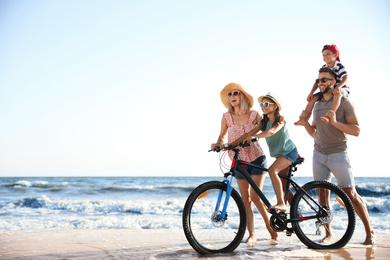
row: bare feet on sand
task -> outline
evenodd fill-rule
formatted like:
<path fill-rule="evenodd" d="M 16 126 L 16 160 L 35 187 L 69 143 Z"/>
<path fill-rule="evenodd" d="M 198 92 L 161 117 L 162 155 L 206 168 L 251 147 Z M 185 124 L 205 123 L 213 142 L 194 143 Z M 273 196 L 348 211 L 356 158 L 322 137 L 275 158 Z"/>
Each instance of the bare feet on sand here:
<path fill-rule="evenodd" d="M 375 236 L 374 231 L 372 231 L 368 234 L 367 235 L 366 240 L 364 241 L 363 245 L 375 245 Z"/>
<path fill-rule="evenodd" d="M 275 241 L 278 241 L 278 233 L 274 231 L 274 234 L 271 234 L 271 239 Z"/>
<path fill-rule="evenodd" d="M 324 237 L 321 241 L 322 244 L 331 244 L 329 243 L 333 242 L 333 237 L 332 235 L 328 235 Z"/>
<path fill-rule="evenodd" d="M 251 244 L 255 243 L 257 240 L 255 234 L 251 234 L 246 241 L 246 243 Z"/>
<path fill-rule="evenodd" d="M 271 239 L 277 241 L 278 239 L 278 233 L 275 231 L 269 226 L 267 226 L 268 232 L 270 233 L 271 237 Z"/>

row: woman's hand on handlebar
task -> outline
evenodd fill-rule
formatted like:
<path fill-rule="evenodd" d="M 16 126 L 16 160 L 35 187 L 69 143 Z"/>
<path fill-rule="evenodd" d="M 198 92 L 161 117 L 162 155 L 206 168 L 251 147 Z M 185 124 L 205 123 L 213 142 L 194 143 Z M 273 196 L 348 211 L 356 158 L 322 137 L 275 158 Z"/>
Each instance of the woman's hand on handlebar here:
<path fill-rule="evenodd" d="M 228 150 L 234 148 L 238 146 L 243 148 L 244 147 L 250 146 L 252 142 L 256 142 L 257 140 L 257 138 L 253 137 L 248 137 L 248 139 L 247 139 L 242 142 L 235 144 L 236 145 L 229 144 L 215 143 L 211 145 L 211 150 L 209 151 L 216 151 L 218 152 L 222 150 Z"/>
<path fill-rule="evenodd" d="M 219 142 L 217 143 L 213 143 L 211 146 L 211 150 L 215 150 L 215 147 L 219 147 L 222 148 L 223 146 L 223 142 Z"/>

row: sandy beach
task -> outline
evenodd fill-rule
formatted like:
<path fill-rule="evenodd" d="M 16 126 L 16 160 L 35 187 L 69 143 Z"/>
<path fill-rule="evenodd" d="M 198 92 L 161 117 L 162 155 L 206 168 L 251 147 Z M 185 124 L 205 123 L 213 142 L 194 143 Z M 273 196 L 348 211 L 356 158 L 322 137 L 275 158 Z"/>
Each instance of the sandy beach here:
<path fill-rule="evenodd" d="M 350 243 L 342 249 L 325 251 L 308 249 L 294 236 L 288 237 L 281 232 L 279 242 L 274 242 L 258 234 L 258 241 L 253 246 L 243 243 L 232 253 L 206 256 L 202 256 L 196 253 L 187 242 L 181 230 L 160 230 L 151 229 L 147 230 L 115 229 L 77 229 L 71 230 L 25 231 L 0 231 L 0 259 L 184 259 L 227 259 L 320 259 L 388 259 L 390 252 L 390 235 L 377 236 L 377 243 L 375 247 L 361 245 L 359 240 L 363 239 L 355 236 Z"/>

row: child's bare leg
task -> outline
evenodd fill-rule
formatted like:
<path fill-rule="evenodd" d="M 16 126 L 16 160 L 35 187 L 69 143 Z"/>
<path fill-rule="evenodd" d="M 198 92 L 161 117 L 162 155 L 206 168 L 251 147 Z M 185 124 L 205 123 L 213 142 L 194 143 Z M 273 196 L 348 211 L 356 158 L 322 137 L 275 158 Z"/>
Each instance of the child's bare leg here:
<path fill-rule="evenodd" d="M 283 212 L 287 212 L 287 208 L 284 202 L 283 197 L 283 193 L 282 184 L 278 174 L 279 173 L 286 168 L 291 164 L 291 161 L 284 157 L 280 156 L 274 162 L 268 170 L 271 180 L 277 199 L 277 204 L 271 207 L 271 209 L 274 209 L 279 210 Z"/>
<path fill-rule="evenodd" d="M 298 121 L 293 124 L 295 125 L 305 125 L 305 123 L 307 123 L 310 118 L 315 102 L 318 100 L 318 96 L 313 96 L 313 97 L 308 103 L 305 109 L 301 114 Z"/>
<path fill-rule="evenodd" d="M 334 94 L 332 106 L 330 111 L 329 110 L 326 115 L 321 117 L 321 120 L 327 123 L 328 125 L 330 122 L 329 118 L 329 114 L 331 110 L 332 111 L 336 112 L 340 105 L 342 96 L 339 92 L 338 94 Z"/>

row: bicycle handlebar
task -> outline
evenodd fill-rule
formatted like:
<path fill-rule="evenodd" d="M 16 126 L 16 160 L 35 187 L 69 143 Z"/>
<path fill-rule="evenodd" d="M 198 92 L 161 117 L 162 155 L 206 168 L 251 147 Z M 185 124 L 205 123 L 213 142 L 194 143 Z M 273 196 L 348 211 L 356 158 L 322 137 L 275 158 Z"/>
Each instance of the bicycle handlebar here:
<path fill-rule="evenodd" d="M 245 141 L 238 143 L 234 145 L 224 144 L 224 146 L 221 150 L 221 147 L 217 146 L 213 148 L 215 149 L 209 150 L 209 152 L 213 151 L 216 152 L 220 152 L 222 149 L 229 150 L 233 149 L 237 147 L 242 147 L 242 148 L 252 145 L 249 142 Z M 251 142 L 257 142 L 257 140 L 258 139 L 255 138 L 251 139 Z"/>

